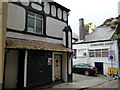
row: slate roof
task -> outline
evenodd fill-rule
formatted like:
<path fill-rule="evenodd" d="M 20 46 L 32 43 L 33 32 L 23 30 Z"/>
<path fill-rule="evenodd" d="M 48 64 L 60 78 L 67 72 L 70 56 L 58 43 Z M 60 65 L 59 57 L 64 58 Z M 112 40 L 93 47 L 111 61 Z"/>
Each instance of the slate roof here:
<path fill-rule="evenodd" d="M 88 42 L 99 41 L 110 40 L 116 31 L 116 29 L 112 29 L 112 28 L 106 26 L 102 26 L 102 27 L 97 28 L 97 30 L 96 30 L 91 33 L 87 35 L 86 35 L 84 40 L 77 41 L 76 43 Z"/>
<path fill-rule="evenodd" d="M 115 28 L 114 30 L 109 27 L 105 26 L 101 27 L 98 28 L 98 29 L 91 33 L 87 35 L 86 34 L 85 41 L 85 42 L 92 41 L 106 40 L 107 40 L 111 39 L 116 30 Z"/>
<path fill-rule="evenodd" d="M 53 44 L 42 42 L 34 41 L 22 40 L 10 38 L 7 38 L 6 43 L 6 48 L 8 48 L 13 49 L 11 48 L 16 49 L 27 49 L 31 50 L 29 49 L 34 50 L 42 50 L 57 51 L 68 52 L 72 52 L 72 50 L 65 47 L 64 45 L 60 44 Z"/>

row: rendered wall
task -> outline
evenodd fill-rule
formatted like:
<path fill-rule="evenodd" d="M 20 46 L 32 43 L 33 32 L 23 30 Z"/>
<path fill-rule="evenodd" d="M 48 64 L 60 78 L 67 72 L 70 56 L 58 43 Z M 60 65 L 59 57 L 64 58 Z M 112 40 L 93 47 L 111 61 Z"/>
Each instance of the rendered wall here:
<path fill-rule="evenodd" d="M 46 28 L 46 32 L 48 36 L 53 36 L 61 38 L 63 38 L 63 30 L 66 25 L 67 27 L 67 24 L 58 20 L 54 19 L 50 17 L 47 17 L 46 21 L 47 19 Z"/>
<path fill-rule="evenodd" d="M 7 27 L 11 29 L 22 31 L 25 29 L 25 18 L 26 20 L 25 15 L 26 14 L 25 9 L 17 5 L 9 3 L 8 6 L 8 16 Z"/>
<path fill-rule="evenodd" d="M 17 79 L 18 71 L 18 51 L 16 50 L 10 50 L 7 54 L 6 58 L 7 56 L 6 60 L 6 64 L 5 67 L 6 65 L 5 78 L 5 88 L 17 88 L 17 81 L 18 77 Z"/>
<path fill-rule="evenodd" d="M 38 36 L 27 34 L 24 33 L 24 31 L 26 23 L 25 23 L 27 19 L 26 18 L 26 12 L 24 8 L 20 6 L 10 3 L 9 2 L 8 9 L 8 19 L 7 26 L 8 28 L 16 31 L 16 30 L 19 31 L 23 31 L 23 33 L 7 32 L 7 37 L 19 38 L 20 39 L 36 40 L 46 42 L 54 43 L 63 44 L 63 40 L 52 39 L 50 38 L 42 37 L 38 35 Z M 47 36 L 57 37 L 59 38 L 63 38 L 63 30 L 66 25 L 67 27 L 67 23 L 57 19 L 47 16 L 46 19 L 46 32 Z M 45 3 L 45 5 L 44 10 L 46 14 L 50 14 L 48 13 L 50 12 L 48 9 L 50 9 L 50 5 L 47 3 Z M 40 9 L 39 11 L 41 10 L 41 6 L 40 5 L 38 6 L 37 4 L 33 4 L 32 2 L 32 6 L 30 6 L 37 10 Z M 57 10 L 55 10 L 59 12 L 58 15 L 60 19 L 62 17 L 62 13 L 61 9 L 60 8 Z M 55 11 L 53 10 L 51 12 L 54 14 L 52 15 L 55 15 Z M 66 13 L 64 10 L 64 14 L 63 16 L 66 17 L 67 17 L 65 13 Z M 56 9 L 55 8 L 55 7 L 54 5 L 52 9 Z"/>

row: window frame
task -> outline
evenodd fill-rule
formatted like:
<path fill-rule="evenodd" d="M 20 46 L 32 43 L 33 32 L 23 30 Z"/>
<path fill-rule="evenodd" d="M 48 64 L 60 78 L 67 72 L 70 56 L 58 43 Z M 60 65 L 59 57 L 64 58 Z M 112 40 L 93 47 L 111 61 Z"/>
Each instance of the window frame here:
<path fill-rule="evenodd" d="M 102 53 L 102 57 L 108 57 L 108 49 L 102 49 Z M 103 56 L 104 54 L 103 53 L 107 53 L 107 56 Z"/>
<path fill-rule="evenodd" d="M 31 11 L 28 11 L 28 15 L 27 15 L 27 31 L 28 33 L 39 34 L 39 35 L 43 35 L 43 24 L 44 24 L 44 18 L 43 15 Z M 31 32 L 28 30 L 29 26 L 28 26 L 28 18 L 31 18 L 34 19 L 34 25 L 33 24 L 34 28 L 33 28 L 33 32 Z M 37 26 L 37 22 L 36 22 L 38 20 L 41 21 L 41 23 L 42 25 L 41 25 L 41 28 L 42 28 L 41 33 L 37 33 L 37 29 L 36 29 L 37 27 L 36 26 Z M 32 13 L 33 15 L 30 15 L 29 12 Z M 37 15 L 41 16 L 41 18 L 39 17 Z M 34 16 L 33 15 L 34 15 Z"/>
<path fill-rule="evenodd" d="M 89 57 L 96 57 L 95 54 L 95 50 L 89 50 Z M 93 53 L 94 56 L 90 56 L 90 53 Z"/>
<path fill-rule="evenodd" d="M 89 57 L 92 58 L 104 58 L 108 57 L 108 49 L 91 49 L 87 52 L 89 52 Z M 107 53 L 107 56 L 103 56 L 104 51 L 105 52 Z M 90 56 L 90 53 L 94 53 L 94 56 Z M 97 53 L 100 53 L 100 56 L 97 56 Z"/>

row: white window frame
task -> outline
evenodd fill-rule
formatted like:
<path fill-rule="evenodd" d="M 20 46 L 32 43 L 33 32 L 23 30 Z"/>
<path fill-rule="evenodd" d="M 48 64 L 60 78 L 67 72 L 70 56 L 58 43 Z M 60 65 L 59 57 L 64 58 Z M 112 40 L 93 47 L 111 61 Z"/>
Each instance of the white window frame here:
<path fill-rule="evenodd" d="M 34 28 L 33 32 L 30 33 L 42 34 L 43 34 L 43 16 L 39 14 L 34 13 L 35 12 L 27 11 L 32 13 L 36 16 L 34 16 L 33 16 L 28 13 L 28 17 L 33 18 L 35 20 L 34 23 Z M 36 30 L 36 20 L 38 20 L 42 21 L 42 33 L 37 33 Z M 42 16 L 42 19 L 38 17 L 37 16 L 38 15 Z M 28 30 L 26 31 L 29 32 Z M 28 24 L 27 27 L 28 28 Z M 27 17 L 27 19 L 28 19 L 28 18 Z"/>

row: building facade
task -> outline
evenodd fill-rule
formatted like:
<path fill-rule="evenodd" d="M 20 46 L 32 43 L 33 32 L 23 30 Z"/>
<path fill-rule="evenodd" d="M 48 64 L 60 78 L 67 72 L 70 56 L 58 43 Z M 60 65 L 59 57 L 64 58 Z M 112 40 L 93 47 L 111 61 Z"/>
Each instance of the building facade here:
<path fill-rule="evenodd" d="M 99 42 L 101 41 L 95 42 L 90 42 L 86 43 L 76 44 L 73 45 L 73 49 L 76 49 L 76 59 L 73 59 L 73 66 L 74 64 L 83 63 L 87 63 L 93 66 L 97 67 L 99 75 L 100 74 L 107 75 L 109 72 L 108 73 L 109 69 L 109 68 L 114 67 L 112 68 L 117 69 L 117 72 L 119 68 L 119 60 L 118 55 L 119 57 L 118 52 L 118 45 L 117 40 L 113 40 L 115 41 L 105 41 Z M 111 60 L 110 58 L 109 51 L 113 51 L 115 53 L 113 54 L 112 55 L 114 58 Z M 116 73 L 115 71 L 115 74 L 119 74 L 117 73 L 119 72 Z"/>
<path fill-rule="evenodd" d="M 113 29 L 108 26 L 102 25 L 104 26 L 98 27 L 95 31 L 91 32 L 93 33 L 85 34 L 86 31 L 84 27 L 84 20 L 82 19 L 80 19 L 80 36 L 83 32 L 84 33 L 77 42 L 73 43 L 73 48 L 75 52 L 73 62 L 73 66 L 74 64 L 83 63 L 87 63 L 92 65 L 96 67 L 97 67 L 98 71 L 99 74 L 103 74 L 106 75 L 110 72 L 112 73 L 113 70 L 113 74 L 118 75 L 119 73 L 119 55 L 118 51 L 119 53 L 118 44 L 118 40 L 115 38 L 118 30 L 119 30 L 119 24 L 116 29 Z M 111 58 L 112 56 L 112 60 Z M 112 68 L 114 69 L 111 69 Z"/>
<path fill-rule="evenodd" d="M 7 26 L 6 41 L 5 60 L 4 79 L 3 84 L 4 88 L 23 88 L 46 84 L 58 81 L 60 80 L 64 82 L 71 82 L 72 80 L 72 74 L 71 67 L 72 63 L 71 61 L 71 57 L 72 49 L 71 51 L 72 45 L 72 31 L 70 27 L 69 25 L 68 27 L 68 14 L 70 10 L 59 4 L 55 2 L 31 2 L 27 1 L 29 2 L 10 2 L 8 5 L 8 15 Z"/>

